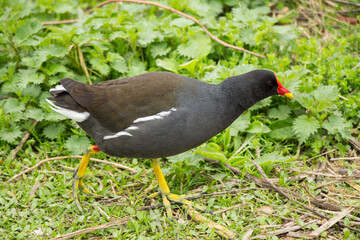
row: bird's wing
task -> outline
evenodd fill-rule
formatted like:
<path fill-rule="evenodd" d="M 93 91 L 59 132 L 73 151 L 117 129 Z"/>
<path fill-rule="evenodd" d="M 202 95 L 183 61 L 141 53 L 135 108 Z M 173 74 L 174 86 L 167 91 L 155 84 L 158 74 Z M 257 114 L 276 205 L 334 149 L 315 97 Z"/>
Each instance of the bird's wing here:
<path fill-rule="evenodd" d="M 62 79 L 61 83 L 74 100 L 88 111 L 97 121 L 101 125 L 108 130 L 116 132 L 121 131 L 132 125 L 133 122 L 140 118 L 143 119 L 148 116 L 153 116 L 157 114 L 171 109 L 176 108 L 176 97 L 175 92 L 181 88 L 181 81 L 178 75 L 167 73 L 152 72 L 133 77 L 116 80 L 107 81 L 92 85 L 83 84 L 70 79 Z"/>

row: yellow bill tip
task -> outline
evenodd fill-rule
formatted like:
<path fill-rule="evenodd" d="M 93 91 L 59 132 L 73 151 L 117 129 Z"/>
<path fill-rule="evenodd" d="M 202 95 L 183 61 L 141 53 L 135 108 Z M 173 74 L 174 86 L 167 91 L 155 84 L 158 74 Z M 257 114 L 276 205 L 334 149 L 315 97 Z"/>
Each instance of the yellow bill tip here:
<path fill-rule="evenodd" d="M 289 92 L 290 93 L 285 93 L 284 96 L 287 97 L 291 99 L 293 99 L 293 94 Z"/>

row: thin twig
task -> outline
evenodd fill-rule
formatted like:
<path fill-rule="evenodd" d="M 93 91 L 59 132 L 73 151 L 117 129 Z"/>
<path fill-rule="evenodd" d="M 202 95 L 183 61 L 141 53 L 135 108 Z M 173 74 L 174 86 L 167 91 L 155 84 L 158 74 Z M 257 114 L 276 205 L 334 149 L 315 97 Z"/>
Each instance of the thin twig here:
<path fill-rule="evenodd" d="M 330 219 L 325 223 L 321 226 L 309 234 L 315 237 L 319 237 L 320 234 L 332 226 L 337 223 L 343 218 L 351 212 L 355 208 L 349 207 L 334 217 Z"/>
<path fill-rule="evenodd" d="M 202 224 L 207 224 L 209 228 L 213 228 L 217 234 L 226 239 L 234 239 L 236 236 L 236 234 L 225 227 L 210 220 L 205 217 L 188 205 L 183 205 L 184 208 L 188 210 L 188 214 L 192 217 L 193 220 Z"/>
<path fill-rule="evenodd" d="M 173 8 L 154 2 L 149 1 L 131 0 L 109 0 L 101 3 L 97 5 L 91 10 L 88 12 L 91 13 L 95 10 L 93 9 L 99 8 L 110 3 L 114 3 L 125 2 L 156 6 L 163 9 L 170 11 L 191 20 L 200 26 L 207 35 L 215 41 L 224 46 L 230 48 L 250 54 L 256 56 L 256 57 L 265 58 L 265 56 L 255 53 L 252 52 L 243 48 L 232 45 L 221 40 L 215 36 L 207 29 L 205 25 L 201 24 L 199 20 L 193 17 Z M 47 25 L 51 25 L 51 23 L 56 24 L 62 24 L 73 23 L 79 21 L 79 19 L 75 19 L 73 20 L 61 21 L 49 22 L 45 22 L 42 24 Z"/>
<path fill-rule="evenodd" d="M 331 0 L 331 1 L 347 5 L 352 5 L 353 6 L 360 7 L 360 4 L 351 2 L 349 2 L 341 0 Z"/>
<path fill-rule="evenodd" d="M 42 22 L 43 25 L 53 25 L 68 24 L 75 23 L 79 21 L 78 19 L 74 19 L 72 20 L 68 20 L 58 21 L 54 21 Z"/>
<path fill-rule="evenodd" d="M 83 69 L 88 80 L 90 85 L 92 84 L 92 82 L 90 78 L 89 74 L 84 58 L 83 54 L 79 45 L 77 46 L 79 58 L 80 64 Z"/>
<path fill-rule="evenodd" d="M 82 234 L 93 232 L 97 230 L 105 229 L 114 226 L 119 225 L 123 225 L 127 223 L 134 215 L 132 215 L 120 219 L 111 221 L 101 225 L 95 226 L 80 230 L 70 233 L 64 235 L 51 239 L 52 240 L 63 240 L 75 237 Z"/>
<path fill-rule="evenodd" d="M 15 149 L 12 154 L 12 159 L 13 161 L 16 157 L 18 153 L 25 143 L 30 136 L 31 135 L 31 131 L 29 129 L 25 134 L 23 138 L 19 143 Z M 38 123 L 39 122 L 35 121 L 32 126 L 33 127 L 30 127 L 34 129 Z"/>
<path fill-rule="evenodd" d="M 322 156 L 332 152 L 337 150 L 335 149 L 331 149 L 333 150 L 330 150 L 326 152 L 320 154 L 311 158 L 307 159 L 306 162 L 308 162 L 314 159 Z"/>
<path fill-rule="evenodd" d="M 282 195 L 291 201 L 292 201 L 306 209 L 310 211 L 316 215 L 322 218 L 329 220 L 330 218 L 317 211 L 313 208 L 307 206 L 303 204 L 295 199 L 290 198 L 290 196 L 272 183 L 271 183 L 263 170 L 261 166 L 254 161 L 252 161 L 254 165 L 264 179 L 274 190 Z M 342 222 L 340 221 L 336 223 L 338 224 L 338 225 L 345 228 L 348 228 L 359 233 L 360 233 L 360 230 L 357 229 L 346 225 Z"/>
<path fill-rule="evenodd" d="M 71 158 L 80 159 L 83 157 L 81 156 L 63 156 L 59 157 L 47 158 L 43 160 L 42 160 L 37 163 L 32 167 L 29 168 L 10 178 L 7 182 L 10 182 L 15 179 L 28 172 L 33 170 L 44 163 L 55 160 L 59 160 Z M 92 161 L 98 162 L 114 166 L 131 171 L 131 172 L 135 174 L 138 172 L 134 169 L 117 163 L 110 162 L 105 160 L 103 160 L 92 158 L 89 159 Z"/>

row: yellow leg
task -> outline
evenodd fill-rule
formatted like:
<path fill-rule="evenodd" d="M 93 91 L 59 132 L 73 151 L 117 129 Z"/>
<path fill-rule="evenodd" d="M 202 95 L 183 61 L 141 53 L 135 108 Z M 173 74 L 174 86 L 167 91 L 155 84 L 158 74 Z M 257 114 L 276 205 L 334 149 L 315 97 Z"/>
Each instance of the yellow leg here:
<path fill-rule="evenodd" d="M 171 193 L 167 183 L 162 173 L 159 162 L 159 159 L 153 159 L 151 160 L 153 169 L 159 185 L 159 193 L 155 193 L 150 195 L 149 198 L 153 198 L 160 195 L 162 196 L 163 203 L 166 209 L 167 215 L 169 219 L 172 219 L 172 215 L 171 204 L 170 202 L 176 202 L 174 203 L 184 204 L 192 206 L 197 209 L 204 212 L 209 212 L 204 207 L 187 200 L 186 198 L 190 197 L 190 198 L 195 196 L 193 195 L 179 195 L 173 194 Z"/>
<path fill-rule="evenodd" d="M 73 194 L 74 201 L 78 209 L 82 212 L 83 212 L 83 210 L 79 201 L 78 194 L 78 190 L 79 190 L 89 196 L 97 198 L 103 197 L 102 196 L 92 193 L 87 189 L 85 187 L 83 182 L 83 178 L 90 160 L 90 157 L 94 154 L 99 151 L 98 147 L 94 145 L 88 148 L 82 159 L 80 163 L 76 169 L 71 168 L 62 166 L 59 167 L 65 171 L 69 171 L 74 173 Z"/>

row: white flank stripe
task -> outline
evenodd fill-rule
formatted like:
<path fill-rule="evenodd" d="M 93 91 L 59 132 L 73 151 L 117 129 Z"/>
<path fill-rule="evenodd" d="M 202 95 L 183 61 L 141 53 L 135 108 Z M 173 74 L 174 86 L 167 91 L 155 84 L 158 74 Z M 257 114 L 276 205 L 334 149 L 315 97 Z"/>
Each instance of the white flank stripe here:
<path fill-rule="evenodd" d="M 66 90 L 62 85 L 58 85 L 54 88 L 50 89 L 50 93 L 52 91 L 57 91 L 61 90 L 66 91 Z"/>
<path fill-rule="evenodd" d="M 173 112 L 178 110 L 176 108 L 172 108 L 168 111 L 163 111 L 155 115 L 153 115 L 145 117 L 139 118 L 133 121 L 135 122 L 132 123 L 135 123 L 149 121 L 157 119 L 162 119 L 166 116 L 167 116 Z"/>
<path fill-rule="evenodd" d="M 144 122 L 158 119 L 162 119 L 167 116 L 171 114 L 171 112 L 174 112 L 178 110 L 175 108 L 171 108 L 171 109 L 167 111 L 163 111 L 155 115 L 139 118 L 133 121 L 133 125 L 134 124 L 141 122 Z M 134 126 L 132 125 L 124 130 L 117 133 L 113 135 L 108 135 L 103 137 L 104 140 L 115 138 L 121 136 L 133 136 L 132 134 L 127 131 L 134 130 L 140 129 L 136 126 Z"/>
<path fill-rule="evenodd" d="M 46 99 L 47 102 L 51 105 L 50 108 L 55 111 L 67 117 L 76 121 L 77 122 L 82 122 L 86 120 L 91 115 L 87 112 L 82 112 L 82 113 L 67 109 L 57 106 L 52 102 L 50 100 Z"/>
<path fill-rule="evenodd" d="M 105 140 L 118 137 L 121 136 L 133 136 L 133 135 L 127 132 L 123 131 L 122 131 L 120 132 L 119 132 L 113 135 L 104 136 L 103 140 L 104 139 Z"/>
<path fill-rule="evenodd" d="M 121 136 L 133 136 L 133 135 L 125 131 L 132 130 L 136 130 L 139 128 L 135 126 L 131 126 L 129 127 L 124 130 L 117 133 L 113 135 L 109 135 L 105 136 L 104 137 L 103 139 L 105 140 L 118 137 Z"/>

